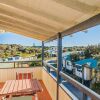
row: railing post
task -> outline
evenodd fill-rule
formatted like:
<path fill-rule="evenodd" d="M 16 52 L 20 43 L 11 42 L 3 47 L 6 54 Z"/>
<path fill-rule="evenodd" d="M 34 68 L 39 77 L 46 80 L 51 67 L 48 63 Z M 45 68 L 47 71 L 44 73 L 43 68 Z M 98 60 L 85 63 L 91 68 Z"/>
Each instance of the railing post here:
<path fill-rule="evenodd" d="M 19 63 L 18 61 L 17 66 L 19 69 Z"/>
<path fill-rule="evenodd" d="M 44 41 L 42 41 L 42 65 L 43 67 L 44 55 Z"/>
<path fill-rule="evenodd" d="M 15 67 L 15 61 L 14 63 L 14 69 Z"/>
<path fill-rule="evenodd" d="M 23 66 L 23 62 L 21 62 L 21 69 Z"/>
<path fill-rule="evenodd" d="M 47 70 L 50 74 L 50 67 L 47 67 Z"/>
<path fill-rule="evenodd" d="M 58 68 L 57 66 L 57 99 L 55 100 L 59 100 L 59 83 L 61 83 L 61 78 L 60 74 L 59 74 L 62 69 L 62 37 L 61 33 L 58 33 L 58 39 L 57 37 L 58 41 L 58 45 L 57 43 L 58 51 L 58 55 L 57 62 L 58 60 L 57 64 Z"/>
<path fill-rule="evenodd" d="M 82 83 L 84 86 L 84 68 L 85 66 L 83 64 L 82 69 L 83 67 L 82 72 Z M 87 96 L 84 92 L 83 95 L 83 100 L 87 100 Z"/>

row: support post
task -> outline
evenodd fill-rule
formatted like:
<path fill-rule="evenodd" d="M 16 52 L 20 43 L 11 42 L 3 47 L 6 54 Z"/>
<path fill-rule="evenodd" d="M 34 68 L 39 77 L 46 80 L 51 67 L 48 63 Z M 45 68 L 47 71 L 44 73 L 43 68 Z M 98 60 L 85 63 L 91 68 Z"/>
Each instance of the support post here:
<path fill-rule="evenodd" d="M 42 41 L 42 65 L 43 67 L 44 55 L 44 41 Z"/>
<path fill-rule="evenodd" d="M 57 36 L 58 44 L 57 43 L 58 51 L 58 55 L 57 62 L 58 60 L 57 64 L 58 68 L 57 66 L 57 99 L 55 100 L 59 100 L 59 83 L 61 83 L 61 76 L 59 74 L 62 69 L 62 37 L 61 33 L 58 33 L 58 38 Z"/>
<path fill-rule="evenodd" d="M 15 61 L 14 63 L 14 69 L 15 67 Z"/>
<path fill-rule="evenodd" d="M 82 72 L 82 83 L 84 86 L 84 68 L 85 66 L 83 64 L 82 69 L 83 67 Z M 87 96 L 84 92 L 83 95 L 83 100 L 87 100 Z"/>

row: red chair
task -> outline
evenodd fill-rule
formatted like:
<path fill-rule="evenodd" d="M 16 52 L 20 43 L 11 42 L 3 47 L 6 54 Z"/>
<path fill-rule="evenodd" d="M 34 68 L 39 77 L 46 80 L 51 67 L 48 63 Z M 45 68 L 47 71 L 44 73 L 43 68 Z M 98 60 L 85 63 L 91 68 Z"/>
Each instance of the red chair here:
<path fill-rule="evenodd" d="M 32 79 L 33 77 L 32 72 L 28 72 L 30 73 L 16 73 L 16 80 L 28 79 Z"/>
<path fill-rule="evenodd" d="M 28 75 L 28 79 L 32 79 L 32 73 L 27 73 Z"/>
<path fill-rule="evenodd" d="M 23 73 L 23 79 L 27 79 L 27 73 Z"/>
<path fill-rule="evenodd" d="M 16 75 L 16 79 L 19 80 L 23 79 L 23 77 L 22 73 L 17 73 Z"/>

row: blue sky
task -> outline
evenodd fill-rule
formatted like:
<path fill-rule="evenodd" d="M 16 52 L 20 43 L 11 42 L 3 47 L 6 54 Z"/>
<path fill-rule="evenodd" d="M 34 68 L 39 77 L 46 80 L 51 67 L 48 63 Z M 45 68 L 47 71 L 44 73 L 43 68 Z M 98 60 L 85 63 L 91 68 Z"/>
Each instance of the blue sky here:
<path fill-rule="evenodd" d="M 72 35 L 72 38 L 71 36 L 67 36 L 63 38 L 63 46 L 68 46 L 66 47 L 73 46 L 84 46 L 93 44 L 97 44 L 100 43 L 100 25 L 99 25 L 97 26 L 96 26 L 92 28 L 88 29 L 88 33 L 83 32 L 79 32 Z M 24 36 L 9 32 L 4 32 L 6 33 L 1 33 L 0 36 L 0 44 L 19 44 L 27 46 L 32 46 L 33 44 L 37 45 L 41 45 L 41 41 L 39 41 L 35 39 L 29 38 Z M 57 43 L 57 41 L 53 41 L 53 42 L 48 43 L 45 45 L 56 45 Z"/>
<path fill-rule="evenodd" d="M 37 45 L 41 45 L 41 41 L 31 38 L 21 35 L 19 35 L 14 33 L 8 32 L 4 32 L 6 33 L 1 33 L 0 36 L 0 44 L 20 44 L 26 46 L 32 46 L 33 44 Z"/>
<path fill-rule="evenodd" d="M 93 44 L 93 45 L 96 44 L 100 43 L 100 25 L 93 27 L 89 29 L 87 29 L 88 32 L 87 33 L 83 32 L 78 32 L 72 35 L 72 37 L 68 36 L 64 37 L 63 40 L 63 44 L 65 44 L 67 46 L 85 46 Z"/>

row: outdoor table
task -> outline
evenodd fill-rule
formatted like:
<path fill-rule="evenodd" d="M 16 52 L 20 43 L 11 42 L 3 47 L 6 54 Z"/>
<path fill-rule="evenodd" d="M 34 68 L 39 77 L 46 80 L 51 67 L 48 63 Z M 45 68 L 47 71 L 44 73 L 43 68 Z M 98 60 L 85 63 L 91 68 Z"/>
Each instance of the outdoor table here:
<path fill-rule="evenodd" d="M 41 85 L 39 81 L 35 79 L 24 79 L 20 80 L 10 80 L 6 81 L 6 82 L 3 87 L 1 91 L 0 90 L 0 95 L 3 96 L 8 96 L 21 95 L 32 94 L 36 94 L 37 92 L 41 92 L 42 90 L 42 89 Z"/>

